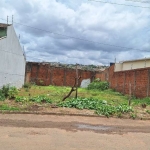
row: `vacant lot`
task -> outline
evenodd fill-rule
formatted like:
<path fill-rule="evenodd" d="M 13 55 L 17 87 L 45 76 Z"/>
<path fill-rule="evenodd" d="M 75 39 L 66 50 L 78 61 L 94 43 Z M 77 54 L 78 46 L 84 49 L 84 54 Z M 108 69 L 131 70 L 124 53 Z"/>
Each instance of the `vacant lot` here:
<path fill-rule="evenodd" d="M 132 97 L 131 102 L 131 106 L 128 106 L 128 102 L 129 98 L 128 96 L 125 96 L 118 92 L 116 92 L 110 89 L 101 91 L 102 90 L 91 90 L 80 88 L 78 90 L 78 99 L 74 99 L 75 95 L 75 92 L 67 99 L 63 102 L 62 101 L 63 97 L 67 95 L 69 92 L 71 88 L 69 87 L 43 86 L 39 86 L 33 85 L 33 86 L 20 89 L 19 93 L 15 95 L 16 96 L 12 99 L 7 98 L 7 100 L 1 101 L 0 104 L 0 108 L 3 112 L 8 111 L 23 112 L 46 113 L 70 114 L 85 115 L 97 115 L 111 117 L 128 118 L 137 119 L 135 118 L 141 119 L 145 119 L 150 118 L 150 98 L 140 99 L 136 99 Z"/>

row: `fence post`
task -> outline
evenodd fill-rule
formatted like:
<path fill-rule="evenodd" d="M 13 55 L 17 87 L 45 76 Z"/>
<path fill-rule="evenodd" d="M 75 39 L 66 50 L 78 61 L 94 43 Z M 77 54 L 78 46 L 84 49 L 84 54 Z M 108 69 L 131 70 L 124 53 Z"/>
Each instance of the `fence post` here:
<path fill-rule="evenodd" d="M 37 85 L 37 82 L 39 78 L 38 79 L 39 73 L 40 66 L 41 65 L 37 64 L 37 70 L 35 80 Z"/>
<path fill-rule="evenodd" d="M 51 65 L 50 66 L 50 85 L 52 85 L 52 73 L 53 69 Z"/>
<path fill-rule="evenodd" d="M 134 71 L 134 92 L 133 90 L 134 93 L 133 93 L 135 97 L 135 92 L 136 84 L 136 71 Z"/>
<path fill-rule="evenodd" d="M 129 107 L 131 104 L 131 93 L 132 95 L 131 87 L 131 83 L 129 83 Z"/>
<path fill-rule="evenodd" d="M 149 95 L 149 90 L 150 78 L 150 70 L 148 70 L 148 77 L 147 90 L 147 98 Z"/>
<path fill-rule="evenodd" d="M 47 80 L 48 82 L 48 77 L 49 69 L 49 65 L 47 63 L 46 68 L 47 69 L 46 72 L 47 70 L 46 75 L 46 81 L 45 85 L 48 85 L 47 82 L 48 84 Z"/>
<path fill-rule="evenodd" d="M 66 86 L 66 66 L 64 69 L 64 81 L 63 85 Z"/>
<path fill-rule="evenodd" d="M 124 77 L 123 90 L 124 95 L 125 93 L 125 81 L 126 73 L 124 71 Z"/>

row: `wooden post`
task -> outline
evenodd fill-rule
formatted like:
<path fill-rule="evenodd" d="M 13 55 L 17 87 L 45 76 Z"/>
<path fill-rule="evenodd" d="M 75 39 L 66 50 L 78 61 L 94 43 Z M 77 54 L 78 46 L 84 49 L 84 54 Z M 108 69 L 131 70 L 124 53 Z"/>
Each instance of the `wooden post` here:
<path fill-rule="evenodd" d="M 136 71 L 134 71 L 134 92 L 133 90 L 134 97 L 136 95 L 136 91 L 135 93 L 136 87 Z"/>
<path fill-rule="evenodd" d="M 75 98 L 77 98 L 78 94 L 78 64 L 76 64 L 76 93 Z"/>
<path fill-rule="evenodd" d="M 131 83 L 129 83 L 129 103 L 128 103 L 130 107 L 131 103 L 131 93 L 132 95 L 131 87 Z"/>
<path fill-rule="evenodd" d="M 149 90 L 150 78 L 150 70 L 148 70 L 148 77 L 147 90 L 147 98 L 149 95 Z"/>

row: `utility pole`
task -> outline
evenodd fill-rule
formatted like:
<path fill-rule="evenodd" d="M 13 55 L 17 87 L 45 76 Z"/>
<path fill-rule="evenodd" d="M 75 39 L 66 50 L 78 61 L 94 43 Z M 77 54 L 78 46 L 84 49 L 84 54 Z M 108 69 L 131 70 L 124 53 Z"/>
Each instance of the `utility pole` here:
<path fill-rule="evenodd" d="M 12 25 L 13 23 L 13 14 L 12 16 Z"/>
<path fill-rule="evenodd" d="M 7 26 L 8 24 L 8 15 L 7 17 Z"/>

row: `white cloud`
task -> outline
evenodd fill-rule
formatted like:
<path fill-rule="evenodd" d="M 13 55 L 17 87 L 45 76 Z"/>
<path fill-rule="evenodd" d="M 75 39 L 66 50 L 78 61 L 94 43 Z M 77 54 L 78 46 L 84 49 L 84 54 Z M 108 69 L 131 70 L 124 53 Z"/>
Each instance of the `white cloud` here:
<path fill-rule="evenodd" d="M 84 0 L 83 1 L 77 0 L 50 0 L 52 1 L 46 0 L 21 0 L 23 1 L 18 0 L 14 1 L 8 0 L 3 0 L 0 2 L 1 8 L 1 12 L 0 17 L 5 19 L 8 14 L 11 19 L 11 15 L 14 15 L 14 21 L 22 24 L 26 24 L 26 26 L 22 26 L 18 24 L 14 24 L 16 29 L 17 33 L 21 35 L 21 42 L 25 47 L 28 56 L 30 56 L 29 61 L 32 56 L 42 59 L 46 61 L 59 61 L 65 63 L 72 63 L 95 64 L 107 64 L 113 61 L 116 56 L 119 61 L 123 60 L 140 58 L 144 57 L 148 55 L 147 51 L 150 50 L 150 28 L 149 30 L 150 22 L 150 17 L 148 9 L 121 6 L 91 2 Z M 146 52 L 142 51 L 131 50 L 125 49 L 120 47 L 130 47 L 136 49 L 146 50 Z M 78 40 L 74 38 L 65 37 L 60 35 L 61 34 L 79 38 L 84 40 Z M 127 2 L 135 5 L 138 5 L 133 2 Z M 54 34 L 46 31 L 50 31 L 59 34 Z M 118 45 L 119 47 L 111 46 L 107 45 Z M 43 29 L 41 30 L 33 29 L 38 28 Z M 112 1 L 115 2 L 122 3 L 119 1 Z M 32 26 L 33 28 L 29 28 L 27 26 Z M 94 42 L 89 42 L 85 40 L 93 41 Z M 126 3 L 127 1 L 122 2 Z M 140 6 L 144 6 L 143 4 Z"/>

